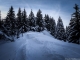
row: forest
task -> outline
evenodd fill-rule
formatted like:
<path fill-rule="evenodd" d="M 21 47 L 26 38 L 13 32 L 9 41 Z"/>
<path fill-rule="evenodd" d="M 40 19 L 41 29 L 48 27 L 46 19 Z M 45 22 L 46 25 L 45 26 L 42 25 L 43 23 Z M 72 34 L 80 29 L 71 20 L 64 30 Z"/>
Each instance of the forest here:
<path fill-rule="evenodd" d="M 1 11 L 0 14 L 0 40 L 11 40 L 9 41 L 14 42 L 14 38 L 16 37 L 17 39 L 21 37 L 19 36 L 21 33 L 23 37 L 23 33 L 31 31 L 36 32 L 34 31 L 39 32 L 40 32 L 44 30 L 45 30 L 49 31 L 52 36 L 56 39 L 61 40 L 65 42 L 76 43 L 76 44 L 80 44 L 80 10 L 78 5 L 76 3 L 73 8 L 74 10 L 74 11 L 71 16 L 70 22 L 68 26 L 67 25 L 65 29 L 64 26 L 64 25 L 62 20 L 60 16 L 59 15 L 58 20 L 56 24 L 55 19 L 47 14 L 45 14 L 44 18 L 42 12 L 40 9 L 38 10 L 36 16 L 34 16 L 34 11 L 33 13 L 32 8 L 30 14 L 28 15 L 30 16 L 28 16 L 26 11 L 24 7 L 24 9 L 22 12 L 20 7 L 18 10 L 17 15 L 15 13 L 13 6 L 10 7 L 8 12 L 6 16 L 6 18 L 2 19 L 1 18 Z"/>

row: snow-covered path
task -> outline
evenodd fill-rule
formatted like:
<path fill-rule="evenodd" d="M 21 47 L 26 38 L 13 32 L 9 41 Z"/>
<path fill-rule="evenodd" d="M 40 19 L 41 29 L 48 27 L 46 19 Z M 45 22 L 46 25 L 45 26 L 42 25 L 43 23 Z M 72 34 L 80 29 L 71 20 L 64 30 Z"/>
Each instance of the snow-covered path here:
<path fill-rule="evenodd" d="M 69 43 L 61 41 L 54 39 L 50 34 L 49 36 L 48 32 L 41 33 L 35 32 L 27 32 L 29 33 L 25 33 L 23 37 L 21 37 L 14 42 L 10 42 L 0 45 L 0 60 L 65 60 L 65 58 L 80 58 L 80 45 Z"/>

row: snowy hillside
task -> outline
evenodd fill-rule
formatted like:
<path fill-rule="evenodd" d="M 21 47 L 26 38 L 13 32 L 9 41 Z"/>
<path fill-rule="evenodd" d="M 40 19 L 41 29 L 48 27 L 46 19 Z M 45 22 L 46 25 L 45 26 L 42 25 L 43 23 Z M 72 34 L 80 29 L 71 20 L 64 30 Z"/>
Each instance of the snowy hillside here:
<path fill-rule="evenodd" d="M 0 60 L 65 60 L 65 58 L 80 58 L 80 45 L 69 43 L 54 39 L 49 33 L 50 32 L 45 31 L 41 32 L 40 33 L 38 32 L 32 32 L 24 33 L 23 38 L 22 36 L 18 39 L 15 40 L 15 42 L 9 42 L 2 44 L 0 44 Z"/>

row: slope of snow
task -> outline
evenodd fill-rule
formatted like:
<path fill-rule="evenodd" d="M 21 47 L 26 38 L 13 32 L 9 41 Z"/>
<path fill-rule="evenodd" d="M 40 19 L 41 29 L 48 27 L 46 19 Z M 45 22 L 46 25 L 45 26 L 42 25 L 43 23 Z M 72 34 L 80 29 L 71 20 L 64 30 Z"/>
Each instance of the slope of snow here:
<path fill-rule="evenodd" d="M 55 39 L 49 35 L 49 32 L 45 31 L 43 32 L 32 32 L 24 33 L 23 38 L 22 36 L 18 39 L 15 40 L 15 42 L 8 42 L 4 44 L 1 44 L 0 47 L 0 60 L 65 60 L 65 58 L 80 58 L 80 45 L 69 43 L 61 41 Z"/>
<path fill-rule="evenodd" d="M 45 30 L 41 32 L 44 33 L 42 34 L 49 36 L 51 36 L 52 38 L 52 36 L 49 31 Z"/>

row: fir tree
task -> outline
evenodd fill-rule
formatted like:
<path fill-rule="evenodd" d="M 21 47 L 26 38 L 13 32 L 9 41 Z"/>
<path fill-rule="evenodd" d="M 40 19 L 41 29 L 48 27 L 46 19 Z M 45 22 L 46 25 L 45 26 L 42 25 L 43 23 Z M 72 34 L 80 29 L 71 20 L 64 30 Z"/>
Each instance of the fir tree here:
<path fill-rule="evenodd" d="M 18 26 L 16 26 L 17 30 L 17 38 L 19 38 L 19 35 L 21 31 L 20 30 L 22 27 L 22 17 L 21 8 L 19 8 L 17 15 L 17 21 L 16 25 Z"/>
<path fill-rule="evenodd" d="M 45 15 L 45 26 L 48 31 L 50 31 L 50 22 L 49 19 L 50 21 L 49 15 Z"/>
<path fill-rule="evenodd" d="M 16 26 L 15 21 L 16 23 L 15 18 L 15 13 L 13 7 L 14 6 L 11 6 L 7 14 L 5 23 L 4 27 L 5 25 L 4 30 L 5 28 L 5 32 L 8 36 L 12 36 L 12 37 L 14 41 L 14 37 L 16 34 L 16 27 L 15 29 Z"/>
<path fill-rule="evenodd" d="M 10 35 L 15 35 L 15 15 L 12 5 L 11 8 L 10 8 L 6 18 L 5 24 L 6 22 L 6 28 L 10 33 Z"/>
<path fill-rule="evenodd" d="M 66 26 L 66 41 L 69 41 L 68 36 L 69 38 L 70 30 L 70 26 Z"/>
<path fill-rule="evenodd" d="M 35 21 L 34 12 L 33 14 L 32 9 L 29 16 L 29 23 L 30 29 L 31 31 L 35 31 Z"/>
<path fill-rule="evenodd" d="M 61 17 L 59 17 L 58 20 L 56 30 L 56 38 L 58 39 L 66 41 L 65 40 L 65 31 L 63 23 Z"/>
<path fill-rule="evenodd" d="M 43 30 L 44 29 L 43 26 L 43 19 L 41 10 L 39 8 L 39 11 L 37 13 L 37 17 L 35 18 L 37 18 L 36 22 L 37 28 L 38 30 L 36 31 L 40 31 L 39 32 Z"/>
<path fill-rule="evenodd" d="M 68 38 L 69 40 L 69 42 L 71 42 L 79 44 L 80 42 L 80 13 L 79 8 L 77 4 L 75 4 L 75 8 L 74 6 L 75 11 L 72 15 L 72 18 L 71 18 L 69 26 L 70 26 L 70 31 L 69 29 L 70 33 Z"/>
<path fill-rule="evenodd" d="M 50 23 L 49 21 L 50 26 L 50 30 L 51 34 L 55 37 L 55 34 L 56 30 L 55 32 L 56 28 L 56 24 L 54 19 L 52 18 L 50 18 Z"/>
<path fill-rule="evenodd" d="M 24 10 L 22 13 L 22 26 L 23 24 L 22 29 L 22 33 L 25 32 L 27 32 L 27 17 L 25 9 Z"/>

